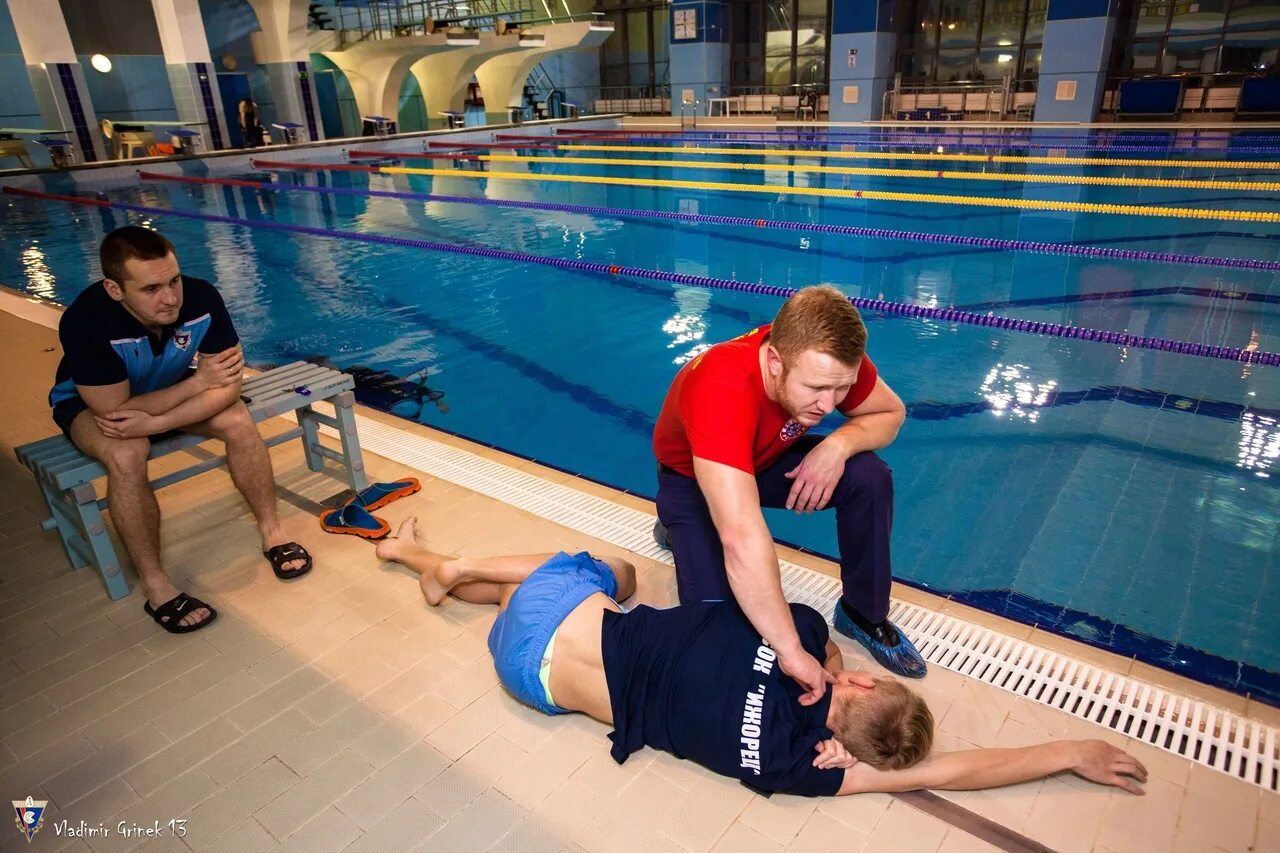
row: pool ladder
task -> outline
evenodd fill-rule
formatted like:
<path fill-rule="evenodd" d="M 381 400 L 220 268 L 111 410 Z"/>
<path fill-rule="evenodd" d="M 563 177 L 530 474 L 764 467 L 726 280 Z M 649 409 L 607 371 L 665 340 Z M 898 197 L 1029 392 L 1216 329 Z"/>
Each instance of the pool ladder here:
<path fill-rule="evenodd" d="M 692 108 L 692 122 L 691 127 L 696 130 L 697 124 L 697 118 L 701 103 L 700 99 L 686 99 L 682 100 L 680 107 L 680 125 L 682 130 L 686 129 L 686 110 Z"/>

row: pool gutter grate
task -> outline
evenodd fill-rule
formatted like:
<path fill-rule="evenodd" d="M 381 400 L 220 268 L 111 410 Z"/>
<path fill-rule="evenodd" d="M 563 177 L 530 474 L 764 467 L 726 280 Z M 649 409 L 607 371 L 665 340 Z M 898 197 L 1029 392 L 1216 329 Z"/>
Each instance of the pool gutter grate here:
<path fill-rule="evenodd" d="M 1277 730 L 1207 703 L 1185 697 L 921 606 L 894 599 L 889 613 L 930 663 L 1088 721 L 1276 793 L 1280 791 L 1280 734 Z M 651 537 L 654 516 L 502 464 L 359 414 L 355 417 L 364 449 L 655 561 L 672 565 L 671 553 L 658 547 Z M 841 589 L 837 579 L 782 559 L 782 583 L 789 601 L 811 605 L 830 620 L 831 608 Z"/>

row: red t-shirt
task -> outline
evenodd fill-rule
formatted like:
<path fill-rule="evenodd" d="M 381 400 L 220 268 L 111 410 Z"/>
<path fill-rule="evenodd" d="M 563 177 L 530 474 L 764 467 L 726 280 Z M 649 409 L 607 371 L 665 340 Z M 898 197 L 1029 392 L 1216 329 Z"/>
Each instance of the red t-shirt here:
<path fill-rule="evenodd" d="M 793 419 L 778 403 L 768 400 L 758 356 L 760 344 L 768 334 L 772 325 L 765 325 L 735 339 L 717 344 L 681 369 L 673 381 L 656 424 L 653 441 L 654 454 L 659 462 L 693 478 L 693 457 L 725 464 L 754 475 L 771 465 L 808 428 Z M 847 415 L 869 397 L 877 381 L 877 369 L 869 357 L 863 357 L 855 383 L 837 408 Z"/>

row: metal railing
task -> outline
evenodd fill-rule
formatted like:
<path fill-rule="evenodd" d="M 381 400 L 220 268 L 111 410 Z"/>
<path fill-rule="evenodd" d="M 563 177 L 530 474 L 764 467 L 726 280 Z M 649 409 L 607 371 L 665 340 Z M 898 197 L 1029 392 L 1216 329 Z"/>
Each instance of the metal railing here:
<path fill-rule="evenodd" d="M 592 105 L 594 113 L 627 113 L 637 115 L 672 115 L 671 88 L 666 83 L 655 86 L 603 86 L 596 89 L 595 95 L 584 103 Z"/>
<path fill-rule="evenodd" d="M 382 40 L 423 35 L 445 28 L 458 27 L 471 31 L 498 31 L 500 23 L 504 28 L 532 22 L 539 10 L 535 10 L 535 0 L 472 0 L 462 3 L 443 0 L 338 0 L 331 13 L 336 13 L 336 18 L 332 23 L 339 32 L 339 42 L 343 47 L 369 40 Z"/>
<path fill-rule="evenodd" d="M 1030 85 L 1033 89 L 1035 81 L 1020 81 L 1016 84 L 1010 74 L 997 82 L 904 83 L 899 75 L 894 78 L 893 87 L 884 95 L 883 118 L 888 119 L 919 118 L 929 120 L 960 120 L 977 118 L 989 121 L 999 121 L 1011 116 L 1015 118 L 1030 118 L 1029 111 L 1020 108 L 1018 95 L 1026 93 L 1017 91 Z M 1034 106 L 1034 89 L 1030 99 L 1020 99 Z"/>

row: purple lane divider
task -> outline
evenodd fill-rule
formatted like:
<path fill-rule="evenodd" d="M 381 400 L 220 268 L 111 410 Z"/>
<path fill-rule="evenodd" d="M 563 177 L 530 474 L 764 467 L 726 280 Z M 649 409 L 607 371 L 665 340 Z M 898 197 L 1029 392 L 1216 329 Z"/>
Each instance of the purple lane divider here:
<path fill-rule="evenodd" d="M 796 289 L 756 283 L 579 260 L 542 256 L 524 252 L 454 244 L 385 235 L 340 231 L 332 229 L 153 207 L 128 203 L 54 196 L 33 191 L 22 191 L 22 195 L 69 203 L 102 206 L 149 215 L 166 215 L 252 228 L 260 228 L 306 235 L 459 254 L 522 263 L 529 263 L 590 273 L 681 283 L 693 286 L 764 295 L 785 299 L 794 294 Z M 924 317 L 1016 331 L 1020 320 L 953 309 L 942 309 L 852 296 L 849 301 L 862 311 L 913 317 Z M 1117 345 L 1136 348 L 1170 350 L 1212 358 L 1202 345 L 1111 332 Z M 1280 366 L 1280 353 L 1253 351 L 1223 347 L 1216 358 L 1248 364 Z M 1086 329 L 1047 324 L 1041 334 L 1085 340 Z"/>
<path fill-rule="evenodd" d="M 1198 266 L 1280 271 L 1280 261 L 1257 260 L 1146 251 L 996 238 L 938 234 L 926 232 L 798 222 L 741 217 L 581 205 L 506 200 L 382 190 L 314 186 L 282 182 L 263 183 L 262 189 L 277 191 L 287 190 L 331 194 L 394 198 L 406 200 L 447 202 L 625 218 L 646 219 L 760 228 L 917 242 L 1084 257 L 1150 261 Z M 191 183 L 217 183 L 206 179 L 185 177 L 178 180 Z"/>

